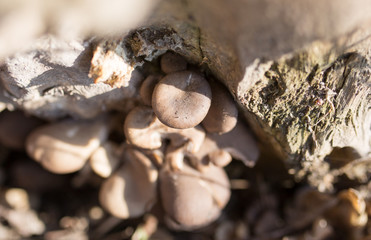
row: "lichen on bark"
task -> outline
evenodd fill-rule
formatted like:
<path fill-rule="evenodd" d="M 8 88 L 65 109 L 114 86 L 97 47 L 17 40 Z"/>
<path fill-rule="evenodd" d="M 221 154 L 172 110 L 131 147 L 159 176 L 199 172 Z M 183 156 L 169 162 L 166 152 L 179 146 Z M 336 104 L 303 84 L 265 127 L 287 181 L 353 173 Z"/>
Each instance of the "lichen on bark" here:
<path fill-rule="evenodd" d="M 328 172 L 330 167 L 324 159 L 331 152 L 334 147 L 352 147 L 362 155 L 366 154 L 370 149 L 369 140 L 371 131 L 366 127 L 370 125 L 370 74 L 369 61 L 360 53 L 356 51 L 340 51 L 331 44 L 320 42 L 315 42 L 307 48 L 294 54 L 285 56 L 270 63 L 270 67 L 256 84 L 246 92 L 241 102 L 254 117 L 247 117 L 253 125 L 262 127 L 261 135 L 266 135 L 272 145 L 289 166 L 294 169 L 296 177 L 301 178 L 308 175 L 312 184 L 318 186 Z"/>

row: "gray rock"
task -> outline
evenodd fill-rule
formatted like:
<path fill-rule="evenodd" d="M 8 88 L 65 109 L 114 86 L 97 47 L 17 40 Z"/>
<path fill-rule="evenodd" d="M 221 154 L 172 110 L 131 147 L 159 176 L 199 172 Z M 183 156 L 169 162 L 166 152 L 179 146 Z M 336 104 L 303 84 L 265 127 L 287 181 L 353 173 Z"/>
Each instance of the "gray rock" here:
<path fill-rule="evenodd" d="M 92 54 L 91 42 L 72 41 L 68 42 L 64 41 L 51 36 L 48 36 L 38 41 L 34 50 L 24 53 L 18 53 L 14 57 L 6 59 L 4 66 L 0 69 L 0 78 L 4 89 L 3 94 L 3 98 L 17 108 L 23 109 L 27 112 L 40 117 L 51 119 L 63 117 L 68 115 L 83 118 L 92 118 L 102 112 L 112 109 L 123 109 L 132 101 L 123 101 L 127 99 L 135 100 L 138 96 L 138 90 L 142 77 L 138 71 L 134 71 L 131 76 L 130 84 L 126 87 L 120 88 L 114 88 L 108 85 L 101 83 L 94 84 L 93 80 L 88 76 Z"/>

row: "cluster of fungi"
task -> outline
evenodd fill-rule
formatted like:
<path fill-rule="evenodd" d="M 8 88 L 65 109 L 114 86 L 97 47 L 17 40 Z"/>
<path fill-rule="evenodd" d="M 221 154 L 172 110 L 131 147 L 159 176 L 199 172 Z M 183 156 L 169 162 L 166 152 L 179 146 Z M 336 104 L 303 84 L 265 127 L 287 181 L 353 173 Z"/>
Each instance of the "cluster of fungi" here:
<path fill-rule="evenodd" d="M 26 142 L 26 153 L 50 172 L 58 174 L 72 173 L 80 170 L 88 165 L 96 174 L 105 179 L 100 187 L 99 196 L 100 203 L 105 210 L 114 216 L 123 219 L 127 219 L 143 215 L 156 205 L 160 205 L 164 222 L 170 228 L 176 230 L 192 230 L 209 224 L 217 218 L 229 200 L 231 191 L 228 177 L 223 168 L 233 159 L 239 159 L 248 166 L 253 166 L 259 155 L 257 145 L 249 130 L 242 121 L 238 121 L 238 109 L 229 91 L 220 83 L 212 79 L 207 80 L 204 74 L 188 64 L 182 57 L 172 52 L 166 52 L 160 59 L 161 73 L 151 74 L 144 79 L 139 90 L 141 102 L 130 110 L 121 124 L 125 137 L 120 144 L 110 140 L 109 136 L 115 129 L 109 117 L 104 116 L 91 120 L 66 119 L 38 126 L 28 134 Z"/>

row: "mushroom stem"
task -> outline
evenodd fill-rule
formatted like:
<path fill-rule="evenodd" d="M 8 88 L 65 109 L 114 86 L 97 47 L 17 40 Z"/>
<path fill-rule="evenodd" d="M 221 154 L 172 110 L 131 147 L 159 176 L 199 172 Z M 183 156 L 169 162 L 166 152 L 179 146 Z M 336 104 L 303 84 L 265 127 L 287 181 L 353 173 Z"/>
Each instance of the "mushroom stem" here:
<path fill-rule="evenodd" d="M 240 122 L 229 132 L 221 135 L 215 134 L 208 134 L 209 139 L 216 143 L 218 149 L 222 149 L 230 154 L 234 158 L 242 161 L 245 165 L 249 167 L 253 167 L 258 159 L 259 153 L 259 149 L 257 143 L 252 134 L 245 124 Z"/>
<path fill-rule="evenodd" d="M 186 146 L 186 150 L 193 153 L 199 151 L 205 136 L 204 130 L 200 127 L 184 129 L 179 129 L 171 128 L 161 123 L 153 112 L 151 108 L 142 106 L 133 109 L 128 115 L 124 124 L 124 131 L 128 142 L 138 147 L 146 149 L 157 149 L 161 147 L 165 139 L 170 140 L 170 144 L 174 147 Z"/>

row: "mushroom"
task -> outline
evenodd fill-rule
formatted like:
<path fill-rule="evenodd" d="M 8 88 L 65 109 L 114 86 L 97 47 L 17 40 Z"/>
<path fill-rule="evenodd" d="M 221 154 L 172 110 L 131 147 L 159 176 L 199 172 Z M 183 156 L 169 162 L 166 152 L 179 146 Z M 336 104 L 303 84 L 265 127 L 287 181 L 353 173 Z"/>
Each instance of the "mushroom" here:
<path fill-rule="evenodd" d="M 44 123 L 42 120 L 30 116 L 26 116 L 23 112 L 19 111 L 5 111 L 0 114 L 0 143 L 7 147 L 18 150 L 23 150 L 25 146 L 25 140 L 28 134 L 34 129 L 40 126 Z"/>
<path fill-rule="evenodd" d="M 218 149 L 208 154 L 208 157 L 211 162 L 215 165 L 220 167 L 224 167 L 228 165 L 232 160 L 232 156 L 225 150 L 221 149 Z"/>
<path fill-rule="evenodd" d="M 69 176 L 63 175 L 57 175 L 50 172 L 45 169 L 38 163 L 28 158 L 24 159 L 13 159 L 9 170 L 7 175 L 12 176 L 12 182 L 15 186 L 23 188 L 28 191 L 39 194 L 57 189 L 61 189 L 68 185 L 70 180 Z M 32 179 L 32 181 L 29 180 Z"/>
<path fill-rule="evenodd" d="M 255 164 L 259 156 L 259 149 L 257 143 L 252 134 L 250 130 L 244 123 L 238 122 L 234 128 L 229 132 L 221 135 L 217 134 L 208 134 L 208 137 L 212 140 L 217 144 L 218 149 L 222 149 L 229 153 L 233 158 L 240 160 L 248 167 L 253 167 Z"/>
<path fill-rule="evenodd" d="M 200 127 L 184 129 L 176 129 L 168 127 L 160 122 L 150 107 L 140 106 L 133 109 L 126 117 L 124 125 L 124 130 L 126 138 L 129 143 L 141 148 L 150 149 L 157 149 L 161 147 L 164 139 L 169 139 L 171 144 L 175 147 L 185 146 L 188 151 L 194 153 L 199 150 L 204 140 L 205 134 L 202 128 Z"/>
<path fill-rule="evenodd" d="M 157 130 L 163 128 L 163 125 L 160 123 L 150 107 L 140 106 L 131 110 L 127 116 L 124 123 L 124 131 L 126 139 L 129 143 L 141 148 L 150 149 L 156 149 L 162 146 L 162 140 L 161 135 Z"/>
<path fill-rule="evenodd" d="M 160 192 L 163 206 L 165 213 L 165 220 L 169 227 L 178 230 L 190 230 L 204 226 L 210 223 L 219 217 L 221 211 L 225 206 L 229 200 L 230 196 L 230 187 L 228 178 L 223 169 L 212 165 L 206 171 L 201 173 L 185 164 L 182 169 L 174 172 L 168 167 L 163 168 L 160 173 Z"/>
<path fill-rule="evenodd" d="M 214 164 L 215 166 L 224 167 L 228 165 L 232 160 L 232 157 L 230 153 L 223 149 L 219 149 L 217 142 L 215 142 L 209 135 L 211 134 L 207 134 L 203 143 L 199 151 L 192 155 L 188 157 L 191 161 L 192 166 L 196 168 L 200 171 L 202 171 L 206 168 L 211 164 Z"/>
<path fill-rule="evenodd" d="M 156 85 L 162 77 L 161 75 L 149 75 L 143 82 L 140 87 L 139 93 L 142 100 L 145 105 L 150 106 L 152 105 L 152 94 Z"/>
<path fill-rule="evenodd" d="M 215 133 L 222 134 L 231 131 L 235 126 L 237 124 L 238 110 L 233 98 L 227 90 L 223 85 L 214 81 L 210 83 L 213 98 L 211 104 L 210 108 L 205 118 L 203 119 L 202 124 L 206 131 L 210 133 Z"/>
<path fill-rule="evenodd" d="M 184 129 L 193 127 L 199 124 L 205 117 L 210 107 L 212 94 L 211 91 L 210 86 L 206 79 L 194 71 L 183 71 L 169 74 L 162 79 L 155 87 L 152 97 L 152 106 L 156 115 L 163 124 L 173 128 Z"/>
<path fill-rule="evenodd" d="M 241 123 L 237 123 L 233 130 L 227 133 L 220 135 L 215 133 L 213 134 L 207 134 L 203 143 L 199 151 L 192 155 L 193 164 L 200 170 L 206 165 L 206 166 L 211 162 L 216 165 L 222 167 L 228 165 L 230 161 L 234 158 L 242 161 L 246 166 L 250 167 L 254 166 L 258 158 L 259 154 L 259 150 L 257 144 L 250 131 L 245 124 Z"/>
<path fill-rule="evenodd" d="M 158 171 L 149 159 L 148 157 L 138 150 L 129 147 L 124 153 L 124 157 L 125 161 L 123 166 L 102 184 L 99 195 L 99 199 L 102 206 L 111 214 L 116 217 L 124 219 L 140 216 L 150 209 L 156 201 L 157 193 L 157 187 Z"/>
<path fill-rule="evenodd" d="M 167 74 L 174 72 L 176 72 L 186 70 L 187 66 L 187 63 L 185 59 L 181 56 L 173 52 L 167 52 L 163 55 L 162 56 L 160 61 L 161 69 L 162 71 Z"/>
<path fill-rule="evenodd" d="M 357 231 L 361 229 L 367 224 L 368 218 L 366 208 L 366 203 L 361 193 L 355 189 L 349 188 L 338 193 L 337 198 L 336 204 L 325 212 L 325 215 L 331 224 L 342 229 Z"/>
<path fill-rule="evenodd" d="M 49 124 L 36 129 L 27 137 L 26 144 L 26 150 L 30 157 L 34 159 L 35 161 L 40 162 L 43 167 L 52 172 L 62 174 L 74 172 L 80 170 L 93 152 L 95 150 L 99 147 L 102 142 L 106 140 L 108 134 L 108 130 L 104 120 L 100 119 L 94 121 L 80 120 L 82 121 L 72 120 L 67 120 L 56 123 Z"/>
<path fill-rule="evenodd" d="M 93 171 L 98 175 L 104 178 L 108 178 L 118 165 L 119 164 L 122 152 L 122 148 L 121 148 L 114 143 L 112 142 L 105 142 L 99 147 L 94 151 L 89 160 L 89 162 Z"/>

